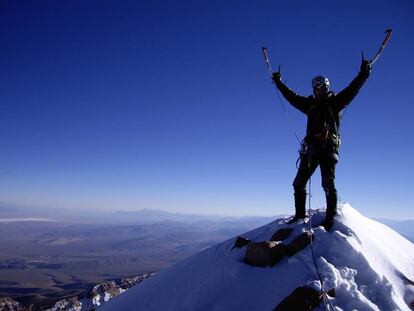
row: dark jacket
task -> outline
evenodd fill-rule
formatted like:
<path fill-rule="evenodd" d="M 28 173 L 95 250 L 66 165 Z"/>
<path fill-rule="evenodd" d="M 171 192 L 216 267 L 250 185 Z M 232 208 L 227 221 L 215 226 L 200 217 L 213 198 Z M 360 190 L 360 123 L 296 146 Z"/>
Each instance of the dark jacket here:
<path fill-rule="evenodd" d="M 317 100 L 314 96 L 304 97 L 297 94 L 290 89 L 280 80 L 275 80 L 276 85 L 282 94 L 290 104 L 302 112 L 307 115 L 307 128 L 305 141 L 310 152 L 323 156 L 328 156 L 338 160 L 338 153 L 340 141 L 340 134 L 339 130 L 341 117 L 341 112 L 352 100 L 357 94 L 362 86 L 369 76 L 369 71 L 361 71 L 347 87 L 337 94 L 333 92 L 329 92 L 325 98 Z"/>

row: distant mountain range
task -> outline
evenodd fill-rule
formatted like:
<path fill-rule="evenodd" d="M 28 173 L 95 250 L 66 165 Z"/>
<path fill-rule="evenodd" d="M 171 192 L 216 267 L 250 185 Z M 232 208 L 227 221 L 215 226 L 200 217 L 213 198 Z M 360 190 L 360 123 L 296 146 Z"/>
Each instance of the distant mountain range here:
<path fill-rule="evenodd" d="M 278 215 L 266 217 L 235 217 L 219 215 L 204 215 L 177 213 L 154 209 L 143 209 L 135 211 L 99 212 L 99 211 L 68 209 L 32 207 L 23 206 L 0 203 L 0 222 L 6 218 L 24 219 L 34 218 L 46 220 L 53 220 L 66 222 L 85 223 L 108 223 L 112 224 L 129 223 L 153 223 L 167 221 L 202 224 L 203 223 L 233 223 L 249 225 L 254 227 L 269 222 L 283 215 Z M 414 219 L 410 220 L 396 220 L 384 218 L 374 218 L 377 220 L 391 227 L 405 237 L 414 242 Z"/>
<path fill-rule="evenodd" d="M 106 223 L 110 224 L 131 223 L 153 223 L 167 221 L 202 224 L 203 223 L 233 223 L 242 224 L 254 227 L 269 222 L 283 215 L 278 215 L 266 217 L 257 217 L 253 216 L 247 217 L 240 217 L 217 215 L 205 215 L 177 213 L 154 209 L 142 209 L 134 211 L 101 212 L 94 210 L 85 210 L 33 207 L 0 203 L 0 221 L 4 221 L 5 218 L 15 218 L 14 220 L 26 218 L 34 218 L 46 220 L 53 220 L 66 222 L 85 223 Z M 375 218 L 376 220 L 389 226 L 405 237 L 414 242 L 414 219 L 406 220 L 398 220 L 383 218 Z"/>
<path fill-rule="evenodd" d="M 39 207 L 35 208 L 22 206 L 12 206 L 0 203 L 0 218 L 41 218 L 59 221 L 71 222 L 108 223 L 151 223 L 165 221 L 169 221 L 191 223 L 206 221 L 213 222 L 233 222 L 233 221 L 249 223 L 262 223 L 273 219 L 277 216 L 267 217 L 234 217 L 219 215 L 204 215 L 177 213 L 154 209 L 142 209 L 135 211 L 104 212 L 93 210 L 85 210 L 50 208 L 43 208 Z"/>

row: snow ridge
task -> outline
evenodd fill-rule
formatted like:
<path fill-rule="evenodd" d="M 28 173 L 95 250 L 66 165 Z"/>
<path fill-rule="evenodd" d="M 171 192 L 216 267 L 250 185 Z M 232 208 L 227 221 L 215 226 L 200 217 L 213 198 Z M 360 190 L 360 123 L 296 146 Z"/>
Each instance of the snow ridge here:
<path fill-rule="evenodd" d="M 307 286 L 321 291 L 321 285 L 317 278 L 309 246 L 291 257 L 285 257 L 273 267 L 262 268 L 249 266 L 243 260 L 247 248 L 233 249 L 236 237 L 219 244 L 178 263 L 141 283 L 101 307 L 101 310 L 272 310 L 298 287 Z M 313 231 L 315 239 L 313 245 L 319 271 L 326 290 L 335 289 L 335 298 L 329 298 L 337 311 L 356 310 L 362 311 L 369 310 L 414 310 L 414 244 L 386 226 L 363 216 L 347 203 L 339 206 L 339 214 L 333 227 L 330 232 L 326 232 L 322 226 L 315 227 Z M 269 240 L 278 229 L 290 227 L 294 229 L 292 234 L 283 242 L 289 243 L 300 234 L 308 230 L 308 224 L 287 225 L 283 217 L 247 233 L 242 236 L 254 242 Z M 324 211 L 314 210 L 311 217 L 312 224 L 322 223 Z M 321 305 L 314 310 L 324 310 Z"/>

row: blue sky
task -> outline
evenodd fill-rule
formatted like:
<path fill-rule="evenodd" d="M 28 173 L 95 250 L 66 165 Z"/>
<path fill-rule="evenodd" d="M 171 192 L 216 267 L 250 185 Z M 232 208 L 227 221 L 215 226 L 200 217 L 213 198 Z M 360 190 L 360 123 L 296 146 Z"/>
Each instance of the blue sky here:
<path fill-rule="evenodd" d="M 0 1 L 0 202 L 33 206 L 111 210 L 153 208 L 182 212 L 240 215 L 269 215 L 293 212 L 292 181 L 295 175 L 298 145 L 282 111 L 261 54 L 261 46 L 267 46 L 274 68 L 281 63 L 283 78 L 292 89 L 303 95 L 311 94 L 311 77 L 320 74 L 328 75 L 333 90 L 340 91 L 356 75 L 362 49 L 369 58 L 376 53 L 388 27 L 394 30 L 391 40 L 380 60 L 375 64 L 371 77 L 347 111 L 342 124 L 342 144 L 336 182 L 341 200 L 348 202 L 364 214 L 377 217 L 414 218 L 411 195 L 414 171 L 411 165 L 413 150 L 412 94 L 414 42 L 413 2 L 407 1 L 196 1 Z M 319 171 L 313 177 L 313 208 L 325 206 Z M 304 135 L 306 118 L 289 106 L 289 113 L 300 136 Z"/>

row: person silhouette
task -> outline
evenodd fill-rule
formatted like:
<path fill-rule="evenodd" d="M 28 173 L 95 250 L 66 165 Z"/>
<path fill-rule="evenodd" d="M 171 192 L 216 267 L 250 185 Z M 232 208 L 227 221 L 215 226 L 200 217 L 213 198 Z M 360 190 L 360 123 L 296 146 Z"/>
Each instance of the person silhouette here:
<path fill-rule="evenodd" d="M 331 91 L 329 80 L 324 76 L 319 75 L 312 79 L 313 95 L 306 97 L 297 94 L 286 86 L 282 81 L 280 72 L 273 73 L 272 78 L 277 87 L 288 102 L 294 107 L 303 113 L 307 115 L 307 124 L 306 135 L 301 144 L 300 158 L 300 162 L 296 176 L 293 182 L 295 206 L 295 216 L 287 223 L 291 224 L 307 217 L 305 209 L 307 192 L 306 186 L 310 178 L 318 166 L 320 166 L 322 181 L 322 186 L 324 190 L 326 198 L 326 213 L 323 225 L 328 232 L 332 228 L 337 210 L 337 191 L 335 185 L 335 169 L 339 159 L 340 135 L 339 131 L 342 112 L 350 103 L 368 78 L 372 69 L 372 62 L 363 58 L 362 59 L 360 70 L 358 74 L 347 87 L 337 94 Z"/>

